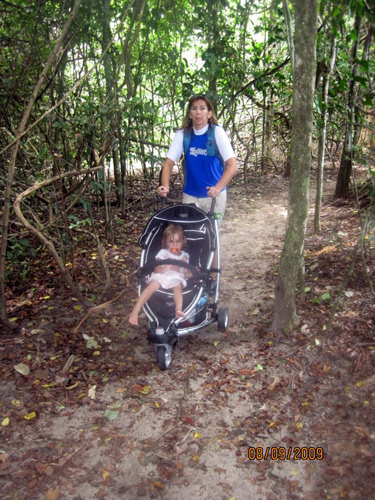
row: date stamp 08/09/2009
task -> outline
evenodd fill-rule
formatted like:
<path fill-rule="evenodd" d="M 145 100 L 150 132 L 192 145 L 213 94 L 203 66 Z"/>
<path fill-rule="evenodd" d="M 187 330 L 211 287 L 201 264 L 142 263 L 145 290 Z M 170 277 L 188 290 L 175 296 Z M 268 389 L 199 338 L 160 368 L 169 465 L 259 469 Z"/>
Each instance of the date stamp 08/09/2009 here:
<path fill-rule="evenodd" d="M 249 447 L 248 452 L 248 458 L 251 460 L 265 460 L 269 459 L 274 460 L 323 460 L 324 456 L 324 451 L 322 447 L 265 447 L 259 446 L 257 447 Z"/>

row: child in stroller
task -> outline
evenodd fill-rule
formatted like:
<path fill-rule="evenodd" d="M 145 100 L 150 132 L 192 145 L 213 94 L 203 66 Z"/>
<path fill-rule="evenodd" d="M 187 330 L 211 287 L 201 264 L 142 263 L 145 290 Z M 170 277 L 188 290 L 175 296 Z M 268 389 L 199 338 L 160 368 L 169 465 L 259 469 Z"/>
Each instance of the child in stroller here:
<path fill-rule="evenodd" d="M 146 225 L 138 241 L 142 249 L 138 274 L 138 300 L 129 320 L 134 324 L 142 307 L 149 323 L 148 340 L 154 344 L 159 367 L 163 370 L 167 369 L 171 363 L 172 349 L 180 337 L 193 333 L 216 322 L 220 331 L 226 331 L 228 324 L 228 310 L 224 307 L 218 307 L 220 274 L 220 252 L 218 223 L 214 216 L 214 201 L 208 215 L 194 204 L 178 204 L 163 208 L 153 215 Z M 158 259 L 160 249 L 163 245 L 164 230 L 171 224 L 181 226 L 186 239 L 189 261 L 178 260 L 172 250 L 172 259 L 168 258 L 161 264 L 184 268 L 183 277 L 187 284 L 181 287 L 182 293 L 182 308 L 178 303 L 173 289 L 166 289 L 158 283 L 150 296 L 150 277 L 161 263 Z M 212 278 L 213 273 L 217 278 Z"/>
<path fill-rule="evenodd" d="M 162 261 L 168 259 L 180 260 L 189 264 L 189 254 L 184 250 L 187 246 L 187 241 L 182 226 L 175 224 L 169 224 L 164 231 L 163 236 L 162 248 L 155 257 L 155 260 L 161 261 L 160 265 L 156 266 L 149 279 L 147 287 L 143 290 L 136 303 L 129 317 L 129 323 L 138 327 L 138 316 L 143 306 L 160 287 L 167 290 L 172 288 L 174 297 L 176 318 L 185 317 L 185 314 L 182 309 L 183 305 L 183 299 L 182 288 L 187 286 L 186 279 L 192 276 L 192 273 L 187 269 L 174 264 L 163 264 Z"/>

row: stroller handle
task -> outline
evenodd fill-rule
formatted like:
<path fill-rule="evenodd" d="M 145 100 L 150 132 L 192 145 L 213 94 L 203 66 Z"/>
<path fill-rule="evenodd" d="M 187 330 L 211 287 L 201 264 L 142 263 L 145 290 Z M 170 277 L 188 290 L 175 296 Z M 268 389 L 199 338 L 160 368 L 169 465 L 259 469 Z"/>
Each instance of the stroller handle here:
<path fill-rule="evenodd" d="M 209 211 L 207 214 L 208 216 L 213 217 L 214 215 L 214 210 L 216 202 L 216 198 L 212 198 L 211 206 Z M 162 209 L 165 208 L 166 202 L 166 196 L 162 197 Z"/>
<path fill-rule="evenodd" d="M 211 206 L 209 211 L 207 215 L 210 217 L 213 217 L 214 215 L 214 210 L 216 202 L 216 198 L 212 198 Z"/>

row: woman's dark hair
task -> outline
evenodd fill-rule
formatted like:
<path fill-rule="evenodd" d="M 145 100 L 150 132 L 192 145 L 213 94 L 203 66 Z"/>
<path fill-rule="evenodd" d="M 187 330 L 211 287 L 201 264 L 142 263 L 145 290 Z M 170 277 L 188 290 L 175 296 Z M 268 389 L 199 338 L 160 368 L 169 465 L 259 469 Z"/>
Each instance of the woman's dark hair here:
<path fill-rule="evenodd" d="M 199 100 L 203 100 L 206 104 L 209 111 L 211 111 L 211 116 L 209 119 L 209 124 L 218 124 L 218 122 L 214 109 L 213 105 L 207 97 L 203 95 L 195 95 L 189 99 L 184 119 L 183 118 L 183 123 L 181 128 L 185 130 L 190 130 L 193 125 L 192 119 L 190 117 L 190 111 L 193 105 Z"/>

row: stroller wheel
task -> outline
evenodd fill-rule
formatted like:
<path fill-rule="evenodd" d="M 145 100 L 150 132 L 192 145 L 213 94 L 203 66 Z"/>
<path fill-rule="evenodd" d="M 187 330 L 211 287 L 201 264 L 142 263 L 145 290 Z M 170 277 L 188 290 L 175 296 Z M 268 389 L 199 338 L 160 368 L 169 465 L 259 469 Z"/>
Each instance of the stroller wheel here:
<path fill-rule="evenodd" d="M 218 329 L 221 331 L 226 331 L 228 326 L 229 317 L 227 308 L 222 307 L 220 308 L 219 308 L 217 317 Z"/>
<path fill-rule="evenodd" d="M 171 361 L 171 346 L 169 345 L 161 345 L 157 346 L 157 361 L 158 365 L 161 370 L 166 370 L 169 368 Z"/>

